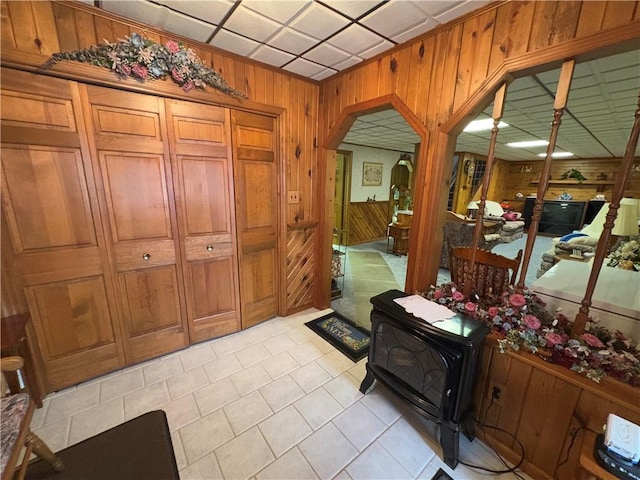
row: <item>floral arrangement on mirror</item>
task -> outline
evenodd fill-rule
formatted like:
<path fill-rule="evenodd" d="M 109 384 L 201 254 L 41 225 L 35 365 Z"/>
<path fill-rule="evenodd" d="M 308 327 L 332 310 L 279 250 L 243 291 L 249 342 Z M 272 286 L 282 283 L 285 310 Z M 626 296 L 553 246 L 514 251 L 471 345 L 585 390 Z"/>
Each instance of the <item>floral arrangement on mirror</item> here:
<path fill-rule="evenodd" d="M 617 246 L 606 259 L 606 265 L 612 267 L 639 272 L 640 270 L 640 242 L 638 238 L 632 239 L 633 240 L 619 242 Z"/>
<path fill-rule="evenodd" d="M 247 98 L 244 94 L 230 87 L 220 73 L 206 66 L 193 50 L 185 47 L 176 41 L 170 40 L 163 44 L 159 44 L 137 33 L 132 33 L 130 37 L 120 40 L 116 43 L 106 43 L 75 51 L 54 53 L 48 61 L 39 68 L 47 69 L 64 60 L 69 60 L 86 63 L 110 69 L 123 78 L 128 77 L 133 77 L 143 81 L 169 77 L 187 92 L 195 88 L 203 88 L 208 85 L 226 94 L 236 97 Z"/>
<path fill-rule="evenodd" d="M 592 319 L 587 325 L 587 332 L 573 338 L 570 332 L 571 324 L 568 318 L 560 312 L 552 314 L 545 309 L 545 303 L 529 290 L 519 293 L 514 290 L 488 295 L 482 298 L 472 294 L 470 298 L 466 298 L 460 289 L 454 283 L 446 283 L 439 286 L 432 286 L 421 296 L 445 306 L 453 311 L 466 314 L 482 321 L 498 335 L 499 352 L 524 350 L 539 355 L 545 360 L 565 366 L 599 383 L 606 375 L 632 385 L 640 387 L 640 347 L 619 330 L 612 331 L 598 325 Z"/>

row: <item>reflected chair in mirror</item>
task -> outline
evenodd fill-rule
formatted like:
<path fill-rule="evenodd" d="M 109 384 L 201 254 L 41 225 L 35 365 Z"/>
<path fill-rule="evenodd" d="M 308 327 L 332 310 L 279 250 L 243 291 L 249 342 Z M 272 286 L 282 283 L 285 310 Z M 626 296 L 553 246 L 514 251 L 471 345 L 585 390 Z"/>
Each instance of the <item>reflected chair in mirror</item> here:
<path fill-rule="evenodd" d="M 63 463 L 47 446 L 40 438 L 31 432 L 30 423 L 35 407 L 35 403 L 28 393 L 19 390 L 15 386 L 20 384 L 19 378 L 24 361 L 20 356 L 0 358 L 0 368 L 2 374 L 0 422 L 1 448 L 1 480 L 23 479 L 32 453 L 49 463 L 54 471 L 60 471 L 64 469 Z M 21 457 L 23 459 L 22 463 L 18 464 Z"/>
<path fill-rule="evenodd" d="M 462 215 L 449 211 L 445 213 L 445 221 L 443 225 L 443 240 L 439 268 L 449 268 L 449 262 L 450 250 L 455 247 L 472 247 L 476 220 L 468 218 Z M 478 248 L 489 251 L 499 243 L 500 237 L 498 232 L 501 227 L 501 223 L 492 221 L 483 221 L 483 227 L 481 239 Z"/>
<path fill-rule="evenodd" d="M 470 291 L 482 297 L 489 293 L 499 293 L 508 290 L 509 286 L 514 286 L 522 258 L 522 250 L 518 251 L 516 258 L 510 258 L 480 249 L 475 249 L 475 266 L 471 272 L 471 265 L 474 248 L 470 247 L 456 247 L 451 249 L 450 264 L 451 281 L 464 291 L 467 282 L 473 282 Z"/>

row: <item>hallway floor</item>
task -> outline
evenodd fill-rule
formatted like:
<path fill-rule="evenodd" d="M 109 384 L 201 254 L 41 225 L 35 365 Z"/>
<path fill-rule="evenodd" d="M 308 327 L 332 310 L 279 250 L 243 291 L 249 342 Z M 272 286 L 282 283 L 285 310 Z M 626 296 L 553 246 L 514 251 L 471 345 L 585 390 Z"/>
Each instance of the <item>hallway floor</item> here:
<path fill-rule="evenodd" d="M 481 479 L 489 476 L 460 465 L 453 471 L 441 462 L 438 426 L 422 418 L 400 402 L 378 383 L 364 396 L 357 389 L 364 376 L 366 359 L 354 364 L 303 324 L 330 311 L 309 310 L 284 318 L 275 318 L 245 331 L 196 345 L 178 352 L 124 369 L 47 396 L 43 407 L 35 412 L 32 428 L 55 452 L 150 410 L 163 409 L 167 414 L 181 479 L 430 479 L 441 467 L 456 479 Z M 505 468 L 489 447 L 478 440 L 471 442 L 461 435 L 460 457 L 463 461 L 496 469 Z M 496 478 L 516 478 L 511 472 Z"/>

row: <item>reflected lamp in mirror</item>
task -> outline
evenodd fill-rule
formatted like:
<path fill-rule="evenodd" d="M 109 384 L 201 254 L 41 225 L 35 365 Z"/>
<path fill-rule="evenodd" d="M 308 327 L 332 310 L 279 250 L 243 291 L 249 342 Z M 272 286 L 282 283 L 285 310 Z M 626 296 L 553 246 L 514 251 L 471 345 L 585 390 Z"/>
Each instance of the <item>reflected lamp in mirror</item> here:
<path fill-rule="evenodd" d="M 627 238 L 631 236 L 639 236 L 638 217 L 638 211 L 635 199 L 623 198 L 620 202 L 620 207 L 619 207 L 612 231 L 612 235 L 621 238 Z"/>
<path fill-rule="evenodd" d="M 471 201 L 467 206 L 467 216 L 470 218 L 474 219 L 478 216 L 477 215 L 479 209 L 478 204 L 476 201 Z"/>
<path fill-rule="evenodd" d="M 638 235 L 638 220 L 640 220 L 640 200 L 629 198 L 622 198 L 620 204 L 611 234 L 614 236 L 633 236 Z M 610 202 L 606 202 L 602 206 L 590 224 L 584 227 L 580 232 L 595 238 L 599 238 L 603 230 L 606 217 L 609 210 Z"/>

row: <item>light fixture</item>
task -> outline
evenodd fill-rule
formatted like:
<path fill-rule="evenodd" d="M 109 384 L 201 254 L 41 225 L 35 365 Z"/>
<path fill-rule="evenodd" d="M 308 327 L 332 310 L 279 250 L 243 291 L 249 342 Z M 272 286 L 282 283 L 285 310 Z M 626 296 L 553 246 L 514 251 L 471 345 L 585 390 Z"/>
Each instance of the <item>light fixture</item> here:
<path fill-rule="evenodd" d="M 477 212 L 479 209 L 478 203 L 476 201 L 472 201 L 468 203 L 467 208 L 467 214 L 469 218 L 475 219 L 477 215 Z"/>
<path fill-rule="evenodd" d="M 487 118 L 485 119 L 475 120 L 469 123 L 463 130 L 463 132 L 469 133 L 492 130 L 494 123 L 494 118 Z M 498 128 L 504 128 L 510 125 L 506 123 L 501 121 L 498 124 Z"/>
<path fill-rule="evenodd" d="M 545 140 L 529 140 L 531 141 L 510 142 L 505 145 L 514 148 L 523 148 L 534 147 L 547 146 L 549 142 Z"/>
<path fill-rule="evenodd" d="M 639 232 L 637 210 L 635 202 L 631 199 L 622 198 L 620 202 L 613 228 L 612 228 L 611 234 L 619 237 L 638 236 Z"/>
<path fill-rule="evenodd" d="M 574 154 L 571 152 L 553 152 L 551 156 L 553 157 L 551 158 L 563 158 L 572 157 Z M 539 153 L 538 156 L 539 157 L 545 158 L 546 157 L 546 153 Z"/>

